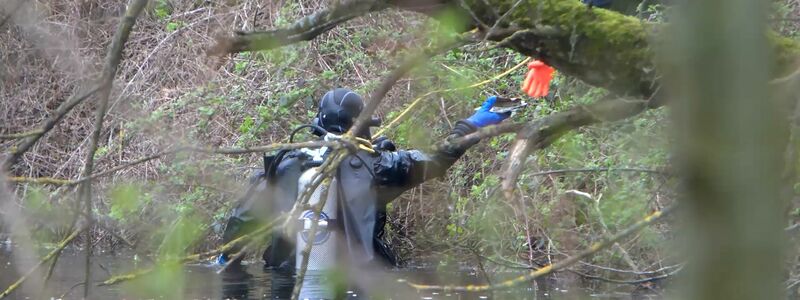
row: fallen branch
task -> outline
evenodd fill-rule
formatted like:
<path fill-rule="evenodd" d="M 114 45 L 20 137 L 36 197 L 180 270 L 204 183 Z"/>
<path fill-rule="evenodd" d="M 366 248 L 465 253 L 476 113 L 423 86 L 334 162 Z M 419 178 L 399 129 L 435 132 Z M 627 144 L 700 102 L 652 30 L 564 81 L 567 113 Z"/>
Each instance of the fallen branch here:
<path fill-rule="evenodd" d="M 593 244 L 588 248 L 582 251 L 577 254 L 557 263 L 546 266 L 521 276 L 495 284 L 489 285 L 446 286 L 436 285 L 428 285 L 409 283 L 407 284 L 418 290 L 466 291 L 473 292 L 501 289 L 512 287 L 519 284 L 551 273 L 557 271 L 565 269 L 573 265 L 583 259 L 593 255 L 598 252 L 631 235 L 652 224 L 671 212 L 675 209 L 676 203 L 664 209 L 653 212 L 629 227 L 611 236 Z"/>
<path fill-rule="evenodd" d="M 16 281 L 7 287 L 0 295 L 0 300 L 6 297 L 10 294 L 16 289 L 42 265 L 57 255 L 70 243 L 87 227 L 83 227 L 74 231 L 66 238 L 59 243 L 56 248 L 52 250 L 46 255 L 35 265 L 27 272 L 24 274 Z"/>

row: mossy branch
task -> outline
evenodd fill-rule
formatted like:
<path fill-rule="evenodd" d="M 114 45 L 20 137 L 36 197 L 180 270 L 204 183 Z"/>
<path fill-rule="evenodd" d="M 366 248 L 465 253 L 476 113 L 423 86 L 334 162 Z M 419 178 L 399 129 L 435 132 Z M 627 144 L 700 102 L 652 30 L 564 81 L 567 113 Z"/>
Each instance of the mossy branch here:
<path fill-rule="evenodd" d="M 101 75 L 98 102 L 93 129 L 81 177 L 88 177 L 93 173 L 94 159 L 98 146 L 109 104 L 109 100 L 116 72 L 122 59 L 122 53 L 138 16 L 145 7 L 147 0 L 130 0 L 124 15 L 114 35 L 105 59 L 105 64 Z M 88 228 L 85 233 L 85 273 L 84 298 L 88 297 L 91 285 L 87 283 L 91 278 L 91 261 L 93 242 L 91 228 L 94 222 L 93 218 L 91 181 L 86 180 L 81 184 L 79 191 L 79 197 L 83 200 L 84 214 Z"/>

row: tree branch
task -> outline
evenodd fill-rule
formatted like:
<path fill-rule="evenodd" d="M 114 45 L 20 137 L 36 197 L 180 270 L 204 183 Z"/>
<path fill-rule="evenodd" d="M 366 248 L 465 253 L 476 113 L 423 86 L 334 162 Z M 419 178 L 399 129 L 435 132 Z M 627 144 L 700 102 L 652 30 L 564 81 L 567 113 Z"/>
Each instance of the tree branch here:
<path fill-rule="evenodd" d="M 138 16 L 147 2 L 147 0 L 131 0 L 113 38 L 105 60 L 105 66 L 102 73 L 99 95 L 99 104 L 96 110 L 96 116 L 93 130 L 90 141 L 89 148 L 86 155 L 86 162 L 82 173 L 82 177 L 87 177 L 92 174 L 94 165 L 94 158 L 99 142 L 100 137 L 103 127 L 103 123 L 106 115 L 114 78 L 118 67 L 122 58 L 122 52 Z M 91 278 L 91 259 L 93 242 L 92 237 L 92 228 L 93 220 L 92 216 L 91 185 L 91 181 L 86 180 L 81 186 L 79 190 L 79 197 L 83 199 L 87 227 L 85 241 L 86 244 L 85 249 L 86 254 L 85 263 L 85 278 L 84 282 L 88 283 Z M 91 284 L 86 284 L 84 287 L 84 298 L 88 297 Z"/>
<path fill-rule="evenodd" d="M 303 41 L 309 41 L 342 23 L 359 16 L 386 8 L 384 1 L 380 0 L 345 0 L 333 6 L 316 12 L 298 20 L 289 27 L 267 31 L 242 32 L 237 30 L 233 35 L 223 36 L 218 36 L 214 45 L 209 48 L 208 53 L 217 56 L 248 51 L 268 50 Z"/>

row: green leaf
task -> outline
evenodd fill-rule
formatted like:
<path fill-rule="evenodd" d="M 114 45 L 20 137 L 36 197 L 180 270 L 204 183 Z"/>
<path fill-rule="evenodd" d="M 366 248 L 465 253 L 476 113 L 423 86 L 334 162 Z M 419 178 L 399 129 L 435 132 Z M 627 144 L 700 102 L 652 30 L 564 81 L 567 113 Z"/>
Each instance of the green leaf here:
<path fill-rule="evenodd" d="M 249 133 L 252 129 L 254 125 L 254 118 L 248 116 L 246 117 L 245 117 L 242 123 L 239 127 L 239 129 L 240 133 L 245 134 Z"/>
<path fill-rule="evenodd" d="M 127 185 L 121 185 L 114 188 L 111 193 L 111 199 L 109 216 L 114 219 L 120 221 L 126 221 L 130 217 L 137 214 L 143 202 L 141 197 L 142 193 L 138 186 L 125 184 Z"/>

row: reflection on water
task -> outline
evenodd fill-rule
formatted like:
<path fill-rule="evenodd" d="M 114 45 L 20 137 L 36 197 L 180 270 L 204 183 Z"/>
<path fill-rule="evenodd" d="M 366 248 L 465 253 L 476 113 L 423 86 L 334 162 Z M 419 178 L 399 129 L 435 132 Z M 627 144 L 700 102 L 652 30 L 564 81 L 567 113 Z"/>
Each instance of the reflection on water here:
<path fill-rule="evenodd" d="M 89 299 L 280 299 L 289 299 L 294 285 L 294 274 L 265 269 L 258 263 L 245 265 L 239 270 L 230 270 L 217 275 L 217 268 L 209 265 L 191 265 L 184 267 L 180 274 L 158 274 L 115 286 L 92 287 Z M 362 278 L 357 281 L 369 286 L 352 286 L 337 298 L 356 299 L 380 298 L 385 299 L 491 299 L 491 294 L 468 294 L 432 292 L 418 293 L 404 284 L 397 282 L 396 278 L 414 278 L 415 281 L 432 283 L 443 277 L 432 272 L 408 271 L 390 271 L 379 282 L 374 274 L 369 274 L 369 278 Z M 27 282 L 9 298 L 13 299 L 82 299 L 84 274 L 84 254 L 65 252 L 59 260 L 52 278 L 44 289 L 34 280 Z M 136 260 L 129 253 L 100 253 L 92 258 L 92 281 L 94 285 L 114 274 L 121 274 L 149 266 L 149 262 Z M 24 270 L 22 266 L 31 266 L 36 262 L 33 258 L 24 262 L 20 255 L 12 256 L 13 248 L 0 246 L 0 288 L 4 289 L 20 277 Z M 333 297 L 328 284 L 323 279 L 328 277 L 320 274 L 309 273 L 303 287 L 303 298 L 316 299 Z M 477 276 L 468 274 L 452 274 L 447 277 L 447 284 L 478 284 L 483 283 Z M 164 288 L 165 294 L 154 294 L 143 291 L 143 286 Z M 39 254 L 31 257 L 41 257 L 46 251 Z M 41 278 L 43 274 L 38 274 L 35 278 Z"/>
<path fill-rule="evenodd" d="M 162 272 L 145 276 L 140 279 L 113 286 L 92 287 L 89 299 L 290 299 L 295 281 L 293 274 L 263 268 L 260 263 L 246 264 L 240 270 L 230 270 L 221 274 L 217 274 L 217 267 L 199 264 L 175 268 L 172 273 Z M 350 282 L 335 298 L 325 279 L 332 278 L 321 274 L 309 273 L 303 287 L 303 298 L 315 299 L 324 298 L 349 299 L 421 299 L 425 300 L 444 299 L 555 299 L 567 298 L 574 299 L 559 280 L 553 279 L 538 281 L 538 290 L 532 281 L 511 290 L 477 293 L 417 292 L 396 279 L 402 278 L 420 283 L 456 285 L 485 284 L 484 277 L 468 272 L 438 273 L 429 270 L 407 269 L 408 270 L 380 272 L 356 271 L 346 275 L 334 276 L 333 280 Z M 66 251 L 61 257 L 50 281 L 43 289 L 41 285 L 42 274 L 37 274 L 11 295 L 9 299 L 82 299 L 84 274 L 84 254 Z M 98 253 L 92 260 L 92 280 L 93 286 L 115 274 L 122 274 L 148 267 L 153 264 L 136 258 L 131 253 Z M 21 266 L 31 266 L 48 251 L 44 250 L 35 255 L 19 255 L 21 251 L 0 241 L 0 289 L 4 289 L 21 276 L 26 270 Z M 582 290 L 580 299 L 590 298 L 603 299 L 657 299 L 659 295 L 651 293 L 637 295 L 633 286 L 618 285 L 588 288 L 591 282 L 583 282 L 587 290 Z M 516 273 L 503 276 L 493 274 L 499 278 L 507 278 L 520 275 Z M 29 261 L 24 260 L 25 256 L 31 257 Z M 589 291 L 604 291 L 593 294 Z M 11 255 L 16 250 L 18 255 Z"/>

